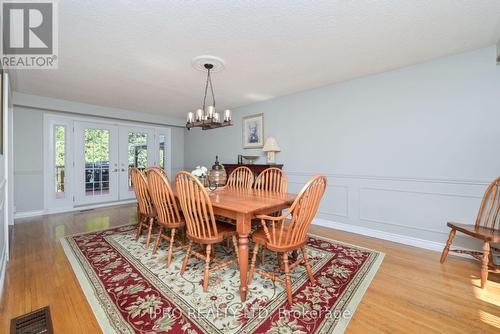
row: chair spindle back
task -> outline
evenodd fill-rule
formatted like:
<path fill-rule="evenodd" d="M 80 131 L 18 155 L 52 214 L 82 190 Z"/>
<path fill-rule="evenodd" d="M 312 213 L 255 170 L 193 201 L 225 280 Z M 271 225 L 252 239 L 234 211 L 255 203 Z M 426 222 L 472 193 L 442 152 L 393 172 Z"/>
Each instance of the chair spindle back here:
<path fill-rule="evenodd" d="M 154 169 L 160 172 L 164 175 L 166 175 L 166 174 L 165 170 L 160 167 L 156 166 L 152 166 L 147 168 L 146 169 L 145 171 L 147 176 L 149 170 L 153 170 Z"/>
<path fill-rule="evenodd" d="M 287 193 L 287 189 L 288 185 L 287 175 L 279 168 L 272 167 L 266 169 L 260 173 L 255 182 L 255 189 L 259 190 L 263 190 L 282 193 Z"/>
<path fill-rule="evenodd" d="M 500 177 L 492 182 L 485 191 L 477 217 L 475 225 L 477 227 L 481 227 L 481 226 L 489 228 L 494 229 L 498 226 L 500 206 L 500 191 L 499 187 L 500 183 Z"/>
<path fill-rule="evenodd" d="M 219 237 L 211 201 L 206 190 L 199 180 L 187 172 L 181 171 L 176 175 L 175 182 L 175 188 L 177 192 L 181 208 L 186 222 L 188 235 L 200 239 L 211 239 Z"/>
<path fill-rule="evenodd" d="M 228 187 L 240 189 L 251 189 L 253 184 L 254 178 L 253 172 L 249 168 L 245 166 L 240 166 L 235 169 L 229 176 L 226 185 Z"/>
<path fill-rule="evenodd" d="M 146 172 L 148 185 L 149 194 L 156 211 L 159 222 L 164 225 L 178 224 L 181 222 L 181 218 L 173 192 L 168 179 L 162 169 L 158 168 L 148 168 Z"/>
<path fill-rule="evenodd" d="M 266 233 L 269 244 L 276 247 L 291 247 L 302 244 L 306 241 L 307 233 L 309 227 L 316 214 L 322 197 L 325 191 L 328 179 L 324 176 L 315 176 L 308 181 L 299 194 L 290 208 L 288 216 L 292 216 L 287 225 L 284 219 L 280 221 L 272 220 L 271 225 L 266 229 L 272 229 L 272 233 Z"/>
<path fill-rule="evenodd" d="M 130 173 L 132 181 L 132 185 L 135 193 L 138 204 L 139 212 L 145 215 L 149 215 L 153 214 L 153 208 L 150 196 L 148 190 L 148 186 L 146 177 L 143 171 L 135 167 L 130 168 Z"/>

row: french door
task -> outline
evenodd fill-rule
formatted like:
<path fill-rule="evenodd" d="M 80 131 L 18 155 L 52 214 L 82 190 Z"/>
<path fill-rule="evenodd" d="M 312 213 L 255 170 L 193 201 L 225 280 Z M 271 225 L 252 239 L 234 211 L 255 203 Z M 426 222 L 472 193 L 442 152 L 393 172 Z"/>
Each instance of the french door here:
<path fill-rule="evenodd" d="M 156 132 L 155 139 L 154 150 L 156 150 L 156 158 L 153 165 L 158 167 L 165 171 L 169 179 L 172 180 L 171 169 L 171 143 L 170 141 L 171 137 L 171 133 L 169 128 L 158 128 Z"/>
<path fill-rule="evenodd" d="M 75 132 L 75 174 L 75 205 L 81 205 L 115 201 L 119 200 L 119 189 L 120 171 L 118 166 L 119 162 L 119 154 L 118 149 L 119 141 L 118 137 L 119 131 L 117 126 L 100 123 L 80 122 L 75 122 L 74 130 Z"/>
<path fill-rule="evenodd" d="M 70 209 L 75 207 L 135 199 L 129 171 L 132 166 L 143 170 L 151 166 L 161 167 L 171 178 L 171 133 L 169 128 L 144 126 L 127 123 L 117 123 L 95 120 L 77 119 L 55 115 L 45 115 L 45 126 L 44 145 L 48 148 L 47 153 L 44 157 L 44 169 L 45 207 L 50 212 Z"/>
<path fill-rule="evenodd" d="M 133 188 L 129 171 L 131 167 L 136 167 L 142 170 L 155 165 L 155 151 L 153 150 L 155 141 L 154 130 L 145 128 L 129 127 L 120 127 L 119 132 L 119 151 L 120 167 L 119 165 L 120 179 L 120 200 L 135 199 L 135 194 Z"/>

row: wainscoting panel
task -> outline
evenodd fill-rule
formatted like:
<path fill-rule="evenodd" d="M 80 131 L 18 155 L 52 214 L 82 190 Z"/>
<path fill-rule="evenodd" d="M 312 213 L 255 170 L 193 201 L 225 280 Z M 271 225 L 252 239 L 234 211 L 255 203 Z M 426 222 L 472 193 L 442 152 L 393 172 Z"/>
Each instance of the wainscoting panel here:
<path fill-rule="evenodd" d="M 479 207 L 477 198 L 472 196 L 456 196 L 452 194 L 396 190 L 388 188 L 360 188 L 360 210 L 359 219 L 366 221 L 370 221 L 384 224 L 395 225 L 412 229 L 418 229 L 438 233 L 448 233 L 449 230 L 444 223 L 448 221 L 458 221 L 473 222 L 475 212 Z"/>
<path fill-rule="evenodd" d="M 483 193 L 489 183 L 489 180 L 462 180 L 389 177 L 360 175 L 327 174 L 329 184 L 318 213 L 323 225 L 327 226 L 331 221 L 331 227 L 352 226 L 354 230 L 362 230 L 380 231 L 382 235 L 388 234 L 401 236 L 400 240 L 411 238 L 430 242 L 434 245 L 442 245 L 446 240 L 450 229 L 445 225 L 449 221 L 453 221 L 473 224 Z M 289 178 L 289 192 L 298 192 L 307 181 L 315 173 L 301 172 L 288 172 Z M 457 243 L 469 248 L 476 245 L 466 237 L 457 237 Z"/>
<path fill-rule="evenodd" d="M 348 197 L 349 189 L 347 186 L 339 185 L 334 185 L 328 184 L 327 190 L 325 194 L 319 210 L 320 211 L 326 214 L 347 218 L 348 216 L 348 206 L 349 202 Z M 301 182 L 289 181 L 289 192 L 296 193 L 300 192 L 300 191 L 307 181 L 302 183 Z"/>
<path fill-rule="evenodd" d="M 28 170 L 24 171 L 16 171 L 14 174 L 14 202 L 16 205 L 16 212 L 24 212 L 44 209 L 43 190 L 43 170 Z"/>

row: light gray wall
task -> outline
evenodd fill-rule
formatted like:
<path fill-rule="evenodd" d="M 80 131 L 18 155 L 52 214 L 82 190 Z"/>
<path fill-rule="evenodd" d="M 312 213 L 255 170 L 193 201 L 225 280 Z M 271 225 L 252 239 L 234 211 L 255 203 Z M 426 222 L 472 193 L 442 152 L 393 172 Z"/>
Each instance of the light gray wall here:
<path fill-rule="evenodd" d="M 163 125 L 175 125 L 170 127 L 172 131 L 172 174 L 184 168 L 184 128 L 175 127 L 180 124 L 185 125 L 183 120 L 152 114 L 135 112 L 54 99 L 23 94 L 14 93 L 14 136 L 13 140 L 14 150 L 14 202 L 16 213 L 23 213 L 33 211 L 39 211 L 44 209 L 43 174 L 43 156 L 44 152 L 43 141 L 43 117 L 44 113 L 76 114 L 80 116 L 104 117 L 132 121 L 139 121 Z"/>
<path fill-rule="evenodd" d="M 43 128 L 43 111 L 34 109 L 21 107 L 14 107 L 14 136 L 13 140 L 14 148 L 14 204 L 16 212 L 21 212 L 41 210 L 44 208 L 43 185 Z"/>
<path fill-rule="evenodd" d="M 184 155 L 185 151 L 184 146 L 184 140 L 185 142 L 184 134 L 185 128 L 172 127 L 172 166 L 172 177 L 178 172 L 184 169 Z"/>
<path fill-rule="evenodd" d="M 242 116 L 259 113 L 265 113 L 265 135 L 276 137 L 282 150 L 277 157 L 289 174 L 290 191 L 298 191 L 311 175 L 321 173 L 329 176 L 329 186 L 317 217 L 330 221 L 443 243 L 448 232 L 445 221 L 454 220 L 472 223 L 487 182 L 500 175 L 500 159 L 496 145 L 500 140 L 500 67 L 495 65 L 496 46 L 486 48 L 397 70 L 270 100 L 234 110 L 234 126 L 210 131 L 193 130 L 185 134 L 185 165 L 190 168 L 200 164 L 210 166 L 217 154 L 222 162 L 235 163 L 237 154 L 262 155 L 260 162 L 266 161 L 261 150 L 242 150 Z"/>

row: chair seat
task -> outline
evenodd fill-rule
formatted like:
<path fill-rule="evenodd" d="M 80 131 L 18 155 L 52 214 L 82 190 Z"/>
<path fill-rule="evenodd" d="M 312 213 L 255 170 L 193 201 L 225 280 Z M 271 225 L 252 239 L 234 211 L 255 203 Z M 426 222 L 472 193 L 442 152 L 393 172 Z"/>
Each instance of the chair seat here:
<path fill-rule="evenodd" d="M 286 247 L 272 244 L 269 244 L 266 235 L 264 228 L 261 226 L 252 233 L 252 240 L 256 243 L 260 244 L 266 247 L 272 251 L 279 252 L 287 252 L 299 249 L 306 242 L 299 244 L 295 244 L 291 246 Z M 271 239 L 273 239 L 273 232 L 272 228 L 268 227 L 268 229 Z M 281 233 L 281 229 L 276 226 L 275 233 L 277 234 Z M 283 230 L 284 235 L 288 234 L 288 229 L 286 226 Z"/>
<path fill-rule="evenodd" d="M 183 220 L 178 221 L 180 222 L 170 223 L 164 223 L 158 219 L 158 224 L 159 224 L 165 228 L 180 228 L 184 226 L 185 226 L 185 221 Z"/>
<path fill-rule="evenodd" d="M 209 237 L 201 239 L 190 235 L 188 231 L 187 236 L 192 240 L 197 243 L 204 244 L 213 244 L 218 243 L 222 241 L 227 238 L 237 234 L 236 227 L 236 226 L 231 224 L 219 221 L 216 220 L 216 223 L 218 235 L 217 237 L 207 238 Z"/>
<path fill-rule="evenodd" d="M 185 226 L 186 224 L 186 222 L 182 212 L 179 212 L 180 219 L 178 222 L 170 223 L 163 223 L 162 220 L 161 222 L 159 217 L 157 218 L 158 224 L 159 224 L 165 228 L 180 228 Z"/>
<path fill-rule="evenodd" d="M 490 242 L 500 242 L 500 230 L 488 228 L 487 227 L 449 222 L 448 221 L 447 226 L 463 233 L 482 240 Z"/>

